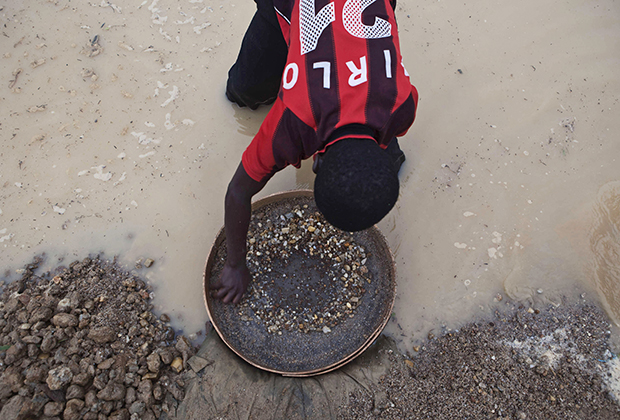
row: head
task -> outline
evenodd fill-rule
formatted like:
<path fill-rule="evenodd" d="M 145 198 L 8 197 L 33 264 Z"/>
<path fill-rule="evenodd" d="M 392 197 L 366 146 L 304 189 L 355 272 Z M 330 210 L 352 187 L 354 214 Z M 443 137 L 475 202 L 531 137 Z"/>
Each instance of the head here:
<path fill-rule="evenodd" d="M 314 185 L 315 202 L 327 220 L 337 228 L 347 231 L 358 231 L 371 227 L 382 219 L 392 208 L 397 200 L 399 192 L 399 180 L 392 161 L 387 153 L 374 140 L 353 138 L 340 140 L 328 147 L 321 159 Z"/>

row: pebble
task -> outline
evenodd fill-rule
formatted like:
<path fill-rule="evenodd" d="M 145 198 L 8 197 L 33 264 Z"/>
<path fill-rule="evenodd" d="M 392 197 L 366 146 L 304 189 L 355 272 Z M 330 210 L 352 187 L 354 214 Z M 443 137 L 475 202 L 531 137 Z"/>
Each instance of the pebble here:
<path fill-rule="evenodd" d="M 144 402 L 142 401 L 136 401 L 130 405 L 129 412 L 131 414 L 136 414 L 140 415 L 144 413 L 145 411 L 146 406 Z"/>
<path fill-rule="evenodd" d="M 149 355 L 146 359 L 148 370 L 154 373 L 155 373 L 159 372 L 161 364 L 161 359 L 159 354 L 154 352 Z"/>
<path fill-rule="evenodd" d="M 42 339 L 40 350 L 44 353 L 48 353 L 55 348 L 57 344 L 57 340 L 53 335 L 49 334 Z"/>
<path fill-rule="evenodd" d="M 67 402 L 66 407 L 63 413 L 63 420 L 77 420 L 80 418 L 81 412 L 85 405 L 84 401 L 77 399 L 72 399 Z"/>
<path fill-rule="evenodd" d="M 58 416 L 63 411 L 64 407 L 64 403 L 51 401 L 46 404 L 45 404 L 43 412 L 45 416 L 50 417 Z"/>
<path fill-rule="evenodd" d="M 182 371 L 183 369 L 183 363 L 182 358 L 178 357 L 174 359 L 170 365 L 170 366 L 174 371 L 178 373 Z"/>
<path fill-rule="evenodd" d="M 121 384 L 117 383 L 111 380 L 101 391 L 97 393 L 97 398 L 107 401 L 116 401 L 124 399 L 126 391 L 126 388 Z"/>
<path fill-rule="evenodd" d="M 73 399 L 83 399 L 85 395 L 85 391 L 84 391 L 83 387 L 75 384 L 73 384 L 68 387 L 65 398 L 68 400 Z"/>
<path fill-rule="evenodd" d="M 209 365 L 209 362 L 205 359 L 201 357 L 197 356 L 192 356 L 188 361 L 188 363 L 192 370 L 197 373 L 199 372 L 207 366 Z"/>
<path fill-rule="evenodd" d="M 39 307 L 33 311 L 29 319 L 29 323 L 35 324 L 40 321 L 48 321 L 53 315 L 53 311 L 51 308 L 47 307 Z"/>
<path fill-rule="evenodd" d="M 60 313 L 55 315 L 52 319 L 52 324 L 58 327 L 63 328 L 73 327 L 77 326 L 79 322 L 77 317 L 75 315 L 67 313 Z"/>
<path fill-rule="evenodd" d="M 46 382 L 51 391 L 62 389 L 66 385 L 72 381 L 73 375 L 71 369 L 65 366 L 60 366 L 49 371 L 48 376 Z"/>
<path fill-rule="evenodd" d="M 116 336 L 115 332 L 109 327 L 105 326 L 103 327 L 91 328 L 87 336 L 90 339 L 94 341 L 99 344 L 104 344 L 115 340 Z"/>

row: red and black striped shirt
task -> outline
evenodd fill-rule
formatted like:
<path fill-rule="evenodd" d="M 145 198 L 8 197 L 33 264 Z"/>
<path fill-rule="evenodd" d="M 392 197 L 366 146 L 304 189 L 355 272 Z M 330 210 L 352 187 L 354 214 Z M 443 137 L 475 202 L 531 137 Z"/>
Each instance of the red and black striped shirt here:
<path fill-rule="evenodd" d="M 402 61 L 394 12 L 389 0 L 273 0 L 283 34 L 289 49 L 278 97 L 256 136 L 243 154 L 242 161 L 245 170 L 256 181 L 264 180 L 290 164 L 299 167 L 302 160 L 324 150 L 330 144 L 346 137 L 367 137 L 375 140 L 385 148 L 393 137 L 404 135 L 413 122 L 418 100 L 417 90 L 411 85 Z M 360 135 L 358 130 L 346 130 L 351 124 L 367 126 L 367 134 Z"/>

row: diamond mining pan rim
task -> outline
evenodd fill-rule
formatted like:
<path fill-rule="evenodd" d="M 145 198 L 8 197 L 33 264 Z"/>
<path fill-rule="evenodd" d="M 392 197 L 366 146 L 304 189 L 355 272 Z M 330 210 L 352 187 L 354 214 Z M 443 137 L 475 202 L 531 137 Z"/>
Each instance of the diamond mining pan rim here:
<path fill-rule="evenodd" d="M 385 256 L 389 261 L 391 270 L 388 270 L 393 277 L 390 282 L 393 286 L 392 295 L 389 304 L 389 308 L 385 308 L 382 322 L 362 345 L 348 356 L 337 362 L 319 369 L 297 372 L 279 371 L 262 365 L 245 357 L 225 336 L 220 329 L 213 315 L 211 307 L 212 299 L 208 290 L 209 280 L 208 275 L 212 270 L 218 249 L 225 239 L 224 226 L 220 229 L 210 249 L 203 275 L 203 295 L 207 312 L 213 326 L 222 340 L 231 350 L 248 363 L 263 370 L 291 377 L 306 377 L 318 375 L 332 371 L 341 367 L 348 363 L 364 352 L 376 339 L 381 333 L 387 324 L 391 315 L 396 294 L 395 269 L 394 258 L 385 238 L 376 226 L 370 228 L 383 249 Z M 290 198 L 307 197 L 313 197 L 313 190 L 295 190 L 270 195 L 252 203 L 253 212 L 265 206 L 278 201 Z"/>

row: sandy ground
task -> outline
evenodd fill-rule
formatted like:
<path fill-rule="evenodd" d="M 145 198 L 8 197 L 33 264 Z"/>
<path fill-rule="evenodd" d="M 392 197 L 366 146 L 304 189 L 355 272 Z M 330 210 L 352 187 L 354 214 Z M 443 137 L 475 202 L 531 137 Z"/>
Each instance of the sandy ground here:
<path fill-rule="evenodd" d="M 407 155 L 398 207 L 378 226 L 387 238 L 396 258 L 399 287 L 394 319 L 386 330 L 404 354 L 423 344 L 430 331 L 455 330 L 474 319 L 492 316 L 499 297 L 540 309 L 586 294 L 587 300 L 603 308 L 612 321 L 612 350 L 617 350 L 619 320 L 620 184 L 616 161 L 620 153 L 618 107 L 620 48 L 620 9 L 614 0 L 491 1 L 464 2 L 426 0 L 399 2 L 397 14 L 405 64 L 421 96 L 417 121 L 400 143 Z M 10 0 L 0 5 L 0 136 L 0 263 L 3 279 L 20 279 L 17 271 L 35 255 L 46 252 L 46 271 L 57 267 L 59 259 L 81 259 L 91 254 L 120 255 L 119 262 L 129 271 L 138 259 L 154 258 L 153 268 L 141 274 L 154 289 L 155 313 L 169 313 L 174 328 L 196 339 L 206 320 L 201 287 L 204 262 L 212 241 L 223 222 L 223 195 L 241 154 L 269 110 L 253 112 L 229 104 L 223 94 L 226 72 L 235 59 L 243 33 L 254 11 L 251 1 L 180 0 L 112 1 L 77 3 L 66 0 L 19 2 Z M 287 170 L 277 175 L 260 195 L 311 186 L 313 179 L 309 165 Z"/>

